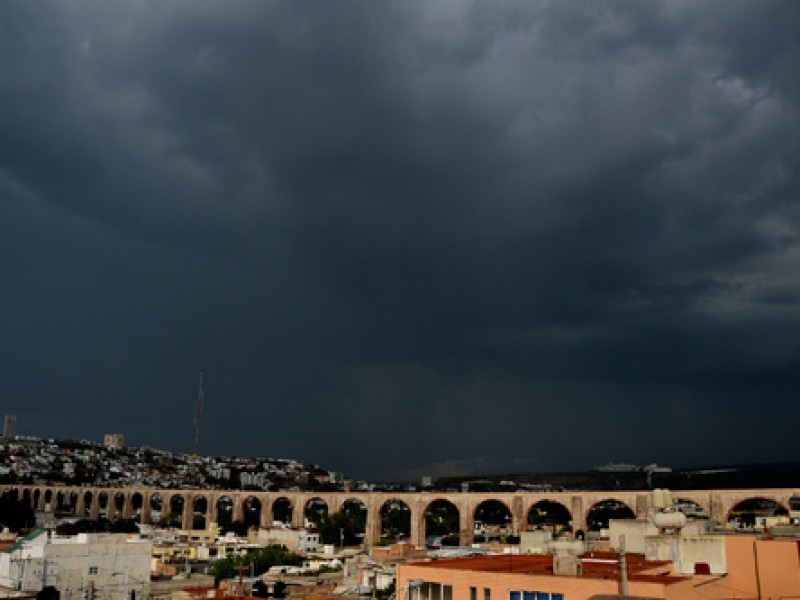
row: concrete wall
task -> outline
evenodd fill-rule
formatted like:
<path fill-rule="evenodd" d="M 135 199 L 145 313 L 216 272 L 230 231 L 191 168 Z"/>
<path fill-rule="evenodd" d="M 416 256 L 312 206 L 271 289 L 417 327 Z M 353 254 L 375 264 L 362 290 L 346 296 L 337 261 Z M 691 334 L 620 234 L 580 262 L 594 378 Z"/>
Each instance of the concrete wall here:
<path fill-rule="evenodd" d="M 609 547 L 619 550 L 621 545 L 620 540 L 620 536 L 624 535 L 625 548 L 626 552 L 645 554 L 645 540 L 647 536 L 652 536 L 657 534 L 658 530 L 656 526 L 644 519 L 629 519 L 625 520 L 613 519 L 609 521 L 608 533 Z"/>
<path fill-rule="evenodd" d="M 693 573 L 695 563 L 702 562 L 710 565 L 713 576 L 697 578 L 702 585 L 698 587 L 706 598 L 783 598 L 800 597 L 800 561 L 797 540 L 759 539 L 754 536 L 738 535 L 707 535 L 678 538 L 648 538 L 647 558 L 653 560 L 673 560 L 676 573 Z M 691 590 L 685 589 L 684 593 L 688 599 Z M 679 594 L 676 599 L 684 597 Z"/>
<path fill-rule="evenodd" d="M 726 560 L 726 536 L 716 535 L 703 535 L 701 536 L 655 536 L 647 538 L 645 546 L 645 555 L 648 560 L 664 560 L 673 561 L 675 573 L 691 575 L 695 573 L 695 563 L 703 563 L 708 564 L 712 574 L 724 574 L 728 572 L 728 568 Z"/>
<path fill-rule="evenodd" d="M 549 552 L 550 544 L 552 541 L 552 533 L 548 530 L 538 530 L 536 531 L 527 531 L 520 534 L 519 552 L 522 554 L 545 554 Z"/>
<path fill-rule="evenodd" d="M 10 579 L 13 588 L 20 584 L 23 590 L 36 592 L 46 585 L 52 585 L 61 591 L 62 597 L 80 598 L 84 590 L 94 588 L 96 600 L 125 600 L 133 590 L 138 597 L 149 585 L 152 542 L 145 540 L 130 539 L 124 534 L 81 534 L 77 536 L 48 539 L 44 534 L 13 553 L 13 560 L 8 566 L 11 572 L 4 572 L 0 577 L 0 583 Z M 0 569 L 7 567 L 1 562 Z"/>

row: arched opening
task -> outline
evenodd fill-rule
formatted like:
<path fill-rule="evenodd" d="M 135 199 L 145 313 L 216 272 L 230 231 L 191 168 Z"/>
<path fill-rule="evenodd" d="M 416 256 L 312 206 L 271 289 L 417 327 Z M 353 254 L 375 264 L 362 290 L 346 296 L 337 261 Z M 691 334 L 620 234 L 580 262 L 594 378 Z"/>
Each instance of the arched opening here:
<path fill-rule="evenodd" d="M 99 509 L 98 513 L 101 519 L 102 518 L 108 519 L 109 505 L 109 496 L 107 492 L 103 491 L 98 496 L 98 505 Z"/>
<path fill-rule="evenodd" d="M 112 516 L 108 518 L 113 521 L 115 520 L 124 518 L 125 496 L 123 492 L 119 492 L 114 495 L 113 500 L 113 509 Z"/>
<path fill-rule="evenodd" d="M 206 518 L 208 503 L 208 499 L 204 496 L 194 496 L 192 510 L 193 508 L 192 524 L 191 528 L 194 530 L 205 530 L 207 525 Z"/>
<path fill-rule="evenodd" d="M 63 517 L 70 516 L 72 512 L 69 502 L 69 495 L 63 491 L 58 491 L 55 495 L 55 500 L 53 509 L 56 517 Z"/>
<path fill-rule="evenodd" d="M 68 499 L 71 514 L 77 517 L 85 517 L 85 511 L 79 513 L 78 508 L 78 502 L 80 498 L 80 494 L 76 491 L 72 490 L 69 494 L 69 501 Z"/>
<path fill-rule="evenodd" d="M 152 493 L 149 499 L 150 513 L 150 523 L 161 523 L 161 519 L 169 511 L 164 511 L 164 500 L 160 493 Z"/>
<path fill-rule="evenodd" d="M 505 541 L 512 533 L 512 517 L 511 512 L 505 504 L 499 500 L 491 499 L 480 503 L 476 508 L 474 514 L 474 538 L 475 542 L 485 542 L 489 543 L 494 542 Z"/>
<path fill-rule="evenodd" d="M 631 508 L 624 503 L 613 499 L 607 499 L 594 504 L 587 515 L 587 525 L 589 531 L 597 531 L 608 528 L 609 521 L 612 519 L 634 519 L 635 515 Z"/>
<path fill-rule="evenodd" d="M 550 500 L 541 500 L 532 506 L 527 515 L 527 521 L 528 529 L 547 529 L 552 531 L 554 535 L 564 532 L 571 531 L 571 526 L 572 516 L 569 510 L 562 504 L 558 502 Z"/>
<path fill-rule="evenodd" d="M 136 492 L 131 495 L 131 507 L 134 516 L 138 519 L 140 519 L 143 505 L 144 505 L 143 496 L 140 492 Z"/>
<path fill-rule="evenodd" d="M 217 523 L 223 532 L 231 531 L 235 530 L 233 521 L 234 503 L 230 496 L 225 495 L 218 498 L 216 503 Z M 238 524 L 243 526 L 243 523 Z"/>
<path fill-rule="evenodd" d="M 760 529 L 778 524 L 783 521 L 789 523 L 787 508 L 774 500 L 765 498 L 749 498 L 738 503 L 729 511 L 726 522 L 738 529 Z"/>
<path fill-rule="evenodd" d="M 318 528 L 319 524 L 322 520 L 329 512 L 327 503 L 319 497 L 310 499 L 306 504 L 305 507 L 304 515 L 306 522 L 315 528 Z"/>
<path fill-rule="evenodd" d="M 159 523 L 163 527 L 182 527 L 182 517 L 184 510 L 185 500 L 182 495 L 174 495 L 170 497 L 168 505 L 165 509 L 163 507 Z"/>
<path fill-rule="evenodd" d="M 245 499 L 243 507 L 244 522 L 246 527 L 256 527 L 260 525 L 261 521 L 261 517 L 262 505 L 260 500 L 253 496 L 251 496 Z"/>
<path fill-rule="evenodd" d="M 324 544 L 334 544 L 341 547 L 361 545 L 366 531 L 367 508 L 359 499 L 348 499 L 343 504 L 339 512 L 323 515 L 317 526 L 320 537 L 320 541 Z"/>
<path fill-rule="evenodd" d="M 429 504 L 425 512 L 425 532 L 426 544 L 429 546 L 456 546 L 460 544 L 460 517 L 459 512 L 455 505 L 446 500 L 441 499 L 433 501 Z"/>
<path fill-rule="evenodd" d="M 83 492 L 83 497 L 85 509 L 85 516 L 90 516 L 92 513 L 92 508 L 94 500 L 94 497 L 92 493 L 88 491 Z"/>
<path fill-rule="evenodd" d="M 407 504 L 401 500 L 395 499 L 390 499 L 383 504 L 380 509 L 381 525 L 381 543 L 390 543 L 409 538 L 411 533 L 411 513 Z"/>
<path fill-rule="evenodd" d="M 788 504 L 790 512 L 790 523 L 796 525 L 800 525 L 800 496 L 793 496 L 788 500 Z"/>
<path fill-rule="evenodd" d="M 32 507 L 34 510 L 38 510 L 39 505 L 42 495 L 40 490 L 36 489 L 33 493 Z"/>
<path fill-rule="evenodd" d="M 275 500 L 273 504 L 273 517 L 274 521 L 288 525 L 290 525 L 292 521 L 293 511 L 293 507 L 291 501 L 285 497 L 280 497 Z"/>
<path fill-rule="evenodd" d="M 44 496 L 45 510 L 47 511 L 51 511 L 55 509 L 54 502 L 54 495 L 52 489 L 48 489 L 44 492 Z"/>
<path fill-rule="evenodd" d="M 673 508 L 683 513 L 688 519 L 709 519 L 708 513 L 701 505 L 694 501 L 687 499 L 679 498 L 675 498 L 673 502 Z"/>
<path fill-rule="evenodd" d="M 345 545 L 356 545 L 361 543 L 365 535 L 368 512 L 366 505 L 360 500 L 356 499 L 347 499 L 343 505 L 341 511 L 345 516 L 350 529 L 349 534 L 345 529 Z"/>

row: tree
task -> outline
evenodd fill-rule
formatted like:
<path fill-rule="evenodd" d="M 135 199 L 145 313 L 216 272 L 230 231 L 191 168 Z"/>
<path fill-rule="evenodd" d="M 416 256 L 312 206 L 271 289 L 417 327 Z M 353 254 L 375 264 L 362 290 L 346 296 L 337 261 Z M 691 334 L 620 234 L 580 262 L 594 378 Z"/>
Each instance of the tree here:
<path fill-rule="evenodd" d="M 254 572 L 259 576 L 273 566 L 279 565 L 298 566 L 302 564 L 302 558 L 293 552 L 288 551 L 284 546 L 273 545 L 250 552 L 243 556 L 233 556 L 217 560 L 211 568 L 211 572 L 214 576 L 216 584 L 223 579 L 230 579 L 239 575 L 237 567 L 244 566 L 249 572 L 251 565 Z"/>
<path fill-rule="evenodd" d="M 82 519 L 75 522 L 69 523 L 61 523 L 56 528 L 56 533 L 60 535 L 76 535 L 80 533 L 134 533 L 138 532 L 138 527 L 135 519 L 121 519 L 111 522 L 106 519 L 91 520 L 89 519 Z"/>
<path fill-rule="evenodd" d="M 130 519 L 119 519 L 113 522 L 110 528 L 110 532 L 115 533 L 136 533 L 139 531 L 135 517 Z"/>
<path fill-rule="evenodd" d="M 9 528 L 9 530 L 16 532 L 34 525 L 35 521 L 34 511 L 28 503 L 22 500 L 18 500 L 15 494 L 7 491 L 0 499 L 0 514 L 1 524 Z"/>
<path fill-rule="evenodd" d="M 235 520 L 237 521 L 230 522 L 220 528 L 223 533 L 234 532 L 237 536 L 242 537 L 247 536 L 248 530 L 248 526 L 244 522 L 240 520 Z"/>

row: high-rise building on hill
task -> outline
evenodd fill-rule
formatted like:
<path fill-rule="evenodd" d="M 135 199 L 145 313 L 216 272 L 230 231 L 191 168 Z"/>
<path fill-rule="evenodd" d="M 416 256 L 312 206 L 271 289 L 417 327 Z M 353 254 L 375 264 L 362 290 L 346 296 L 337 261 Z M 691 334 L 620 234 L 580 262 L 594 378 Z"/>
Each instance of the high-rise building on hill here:
<path fill-rule="evenodd" d="M 16 416 L 7 414 L 4 419 L 3 436 L 4 439 L 14 439 L 16 435 Z"/>

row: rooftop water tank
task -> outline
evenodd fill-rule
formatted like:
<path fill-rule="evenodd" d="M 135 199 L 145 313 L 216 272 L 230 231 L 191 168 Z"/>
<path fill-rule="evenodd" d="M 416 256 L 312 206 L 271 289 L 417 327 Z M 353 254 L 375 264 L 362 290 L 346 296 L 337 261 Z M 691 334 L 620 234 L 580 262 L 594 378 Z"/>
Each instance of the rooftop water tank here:
<path fill-rule="evenodd" d="M 681 528 L 686 525 L 687 520 L 686 516 L 680 511 L 660 511 L 655 514 L 653 518 L 653 522 L 657 527 L 665 529 L 672 529 Z"/>

